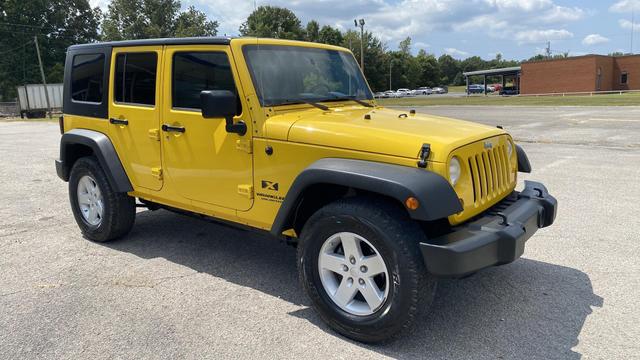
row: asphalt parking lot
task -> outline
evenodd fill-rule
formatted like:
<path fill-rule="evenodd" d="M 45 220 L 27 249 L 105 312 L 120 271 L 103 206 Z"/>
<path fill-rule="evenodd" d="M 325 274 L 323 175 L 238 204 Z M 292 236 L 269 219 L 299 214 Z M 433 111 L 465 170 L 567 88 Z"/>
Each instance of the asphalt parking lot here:
<path fill-rule="evenodd" d="M 533 173 L 520 178 L 543 181 L 560 202 L 556 225 L 538 232 L 529 242 L 523 258 L 511 264 L 486 270 L 464 280 L 442 280 L 431 311 L 419 318 L 413 330 L 394 342 L 372 346 L 344 339 L 327 328 L 311 308 L 297 281 L 294 249 L 271 239 L 163 211 L 138 213 L 135 229 L 124 239 L 108 244 L 95 244 L 81 238 L 68 205 L 66 185 L 56 177 L 53 161 L 58 155 L 59 132 L 56 122 L 0 122 L 0 270 L 0 352 L 3 358 L 351 358 L 518 359 L 637 358 L 640 351 L 640 219 L 640 107 L 612 108 L 430 107 L 416 110 L 505 126 L 524 147 L 532 161 Z"/>

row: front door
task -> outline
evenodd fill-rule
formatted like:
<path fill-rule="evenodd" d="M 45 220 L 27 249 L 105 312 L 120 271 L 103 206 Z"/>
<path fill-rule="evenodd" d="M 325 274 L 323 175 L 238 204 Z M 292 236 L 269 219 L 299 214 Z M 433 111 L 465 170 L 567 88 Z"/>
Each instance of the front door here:
<path fill-rule="evenodd" d="M 161 72 L 162 46 L 144 46 L 142 47 L 114 48 L 111 63 L 111 88 L 109 92 L 109 134 L 127 174 L 135 187 L 141 187 L 153 190 L 159 190 L 163 185 L 161 169 L 161 156 L 159 130 L 161 93 L 160 81 Z"/>
<path fill-rule="evenodd" d="M 169 181 L 179 194 L 192 201 L 238 210 L 247 210 L 252 206 L 253 191 L 252 187 L 251 122 L 247 110 L 243 110 L 238 96 L 238 110 L 234 121 L 244 121 L 248 127 L 247 133 L 243 136 L 225 131 L 225 118 L 206 119 L 201 116 L 200 92 L 204 90 L 228 90 L 241 95 L 237 73 L 228 46 L 208 46 L 169 46 L 165 48 L 164 83 L 164 98 L 165 104 L 162 116 L 163 167 Z"/>

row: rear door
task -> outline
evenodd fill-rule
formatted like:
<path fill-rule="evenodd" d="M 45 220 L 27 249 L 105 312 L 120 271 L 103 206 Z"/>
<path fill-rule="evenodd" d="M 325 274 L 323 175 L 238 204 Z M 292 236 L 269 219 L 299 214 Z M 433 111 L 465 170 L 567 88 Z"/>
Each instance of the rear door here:
<path fill-rule="evenodd" d="M 161 102 L 161 76 L 162 46 L 141 46 L 137 47 L 114 48 L 111 60 L 111 73 L 109 97 L 109 134 L 127 174 L 134 185 L 152 190 L 160 190 L 163 184 L 161 165 L 161 156 L 159 126 Z"/>

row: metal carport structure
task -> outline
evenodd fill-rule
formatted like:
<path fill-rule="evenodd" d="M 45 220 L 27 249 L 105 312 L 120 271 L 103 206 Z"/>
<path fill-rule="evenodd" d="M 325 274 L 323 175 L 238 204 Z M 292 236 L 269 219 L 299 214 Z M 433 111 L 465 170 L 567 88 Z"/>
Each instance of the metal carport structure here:
<path fill-rule="evenodd" d="M 504 80 L 509 77 L 513 77 L 514 81 L 514 87 L 517 94 L 519 94 L 519 86 L 521 70 L 520 66 L 515 67 L 510 67 L 494 69 L 482 70 L 477 71 L 465 72 L 463 74 L 465 78 L 467 93 L 469 96 L 469 78 L 473 76 L 483 76 L 484 93 L 486 96 L 487 92 L 487 76 L 501 76 L 502 87 L 504 90 L 506 81 Z"/>

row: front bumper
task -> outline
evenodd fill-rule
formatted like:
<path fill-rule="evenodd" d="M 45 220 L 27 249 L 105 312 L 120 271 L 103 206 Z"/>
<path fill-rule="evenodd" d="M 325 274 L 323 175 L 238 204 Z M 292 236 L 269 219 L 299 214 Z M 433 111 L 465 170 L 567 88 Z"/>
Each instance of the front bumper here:
<path fill-rule="evenodd" d="M 525 242 L 540 228 L 551 225 L 555 220 L 557 208 L 557 200 L 549 194 L 545 186 L 541 183 L 530 181 L 525 181 L 525 189 L 521 192 L 515 191 L 475 220 L 454 228 L 453 232 L 431 239 L 427 242 L 421 242 L 420 246 L 427 269 L 433 275 L 444 277 L 462 277 L 487 267 L 509 263 L 523 255 Z"/>

